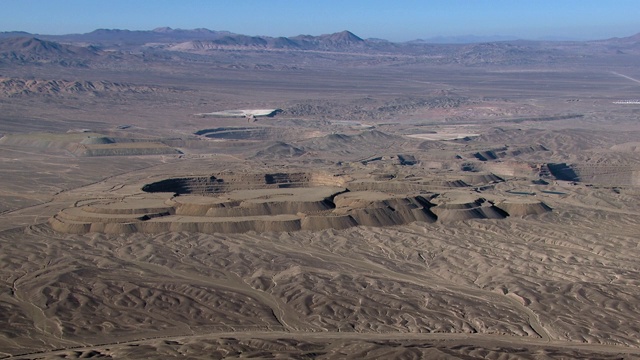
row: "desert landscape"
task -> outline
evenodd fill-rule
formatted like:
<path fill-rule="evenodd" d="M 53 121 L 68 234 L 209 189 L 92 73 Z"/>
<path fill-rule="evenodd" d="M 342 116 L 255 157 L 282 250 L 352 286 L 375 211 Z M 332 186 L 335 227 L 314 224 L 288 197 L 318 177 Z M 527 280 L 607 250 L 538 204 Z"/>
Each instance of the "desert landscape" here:
<path fill-rule="evenodd" d="M 465 44 L 396 43 L 361 38 L 350 32 L 286 38 L 255 37 L 224 32 L 162 28 L 147 31 L 105 30 L 71 36 L 0 32 L 0 313 L 0 358 L 25 359 L 129 358 L 454 359 L 640 359 L 640 90 L 640 35 L 596 41 L 512 41 Z"/>

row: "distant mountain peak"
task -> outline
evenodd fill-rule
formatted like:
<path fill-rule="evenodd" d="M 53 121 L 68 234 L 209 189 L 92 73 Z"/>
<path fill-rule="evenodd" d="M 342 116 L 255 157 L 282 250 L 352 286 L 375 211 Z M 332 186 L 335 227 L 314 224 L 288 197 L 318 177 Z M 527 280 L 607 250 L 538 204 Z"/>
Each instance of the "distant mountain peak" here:
<path fill-rule="evenodd" d="M 178 33 L 189 34 L 208 34 L 229 33 L 224 31 L 216 31 L 205 28 L 185 29 L 176 28 L 176 29 L 169 27 L 159 27 L 152 30 L 153 33 L 166 34 L 173 34 Z"/>
<path fill-rule="evenodd" d="M 25 51 L 48 52 L 55 52 L 68 51 L 72 46 L 64 46 L 56 42 L 44 40 L 34 37 L 19 37 L 17 38 L 11 38 L 7 39 L 2 42 L 3 47 L 15 51 Z"/>
<path fill-rule="evenodd" d="M 356 39 L 362 41 L 363 39 L 359 37 L 350 31 L 346 30 L 342 30 L 344 31 L 337 32 L 332 35 L 336 35 L 345 36 L 347 37 Z"/>
<path fill-rule="evenodd" d="M 363 39 L 357 36 L 351 32 L 347 30 L 323 36 L 321 36 L 331 41 L 343 43 L 363 43 L 364 41 Z"/>
<path fill-rule="evenodd" d="M 626 37 L 609 39 L 610 40 L 614 40 L 620 42 L 635 43 L 640 42 L 640 33 L 637 33 L 637 34 Z"/>
<path fill-rule="evenodd" d="M 366 41 L 347 30 L 344 31 L 330 34 L 326 34 L 318 36 L 302 35 L 297 36 L 290 39 L 299 43 L 304 48 L 312 48 L 317 47 L 323 49 L 341 49 L 364 45 Z"/>
<path fill-rule="evenodd" d="M 154 29 L 151 31 L 158 33 L 170 33 L 174 31 L 174 29 L 170 27 L 159 27 Z"/>
<path fill-rule="evenodd" d="M 87 60 L 97 57 L 99 52 L 94 49 L 64 44 L 52 41 L 44 40 L 34 37 L 18 37 L 12 38 L 0 39 L 0 62 L 7 62 L 19 64 L 34 63 L 56 63 L 65 66 L 84 66 Z"/>
<path fill-rule="evenodd" d="M 418 43 L 447 44 L 465 44 L 484 43 L 488 42 L 509 41 L 513 41 L 519 39 L 514 36 L 494 35 L 488 36 L 466 35 L 461 36 L 438 36 L 425 39 L 419 39 L 408 42 L 411 43 Z"/>
<path fill-rule="evenodd" d="M 128 30 L 116 29 L 111 29 L 102 28 L 98 29 L 97 29 L 87 34 L 104 34 L 123 33 L 128 33 L 132 31 Z"/>

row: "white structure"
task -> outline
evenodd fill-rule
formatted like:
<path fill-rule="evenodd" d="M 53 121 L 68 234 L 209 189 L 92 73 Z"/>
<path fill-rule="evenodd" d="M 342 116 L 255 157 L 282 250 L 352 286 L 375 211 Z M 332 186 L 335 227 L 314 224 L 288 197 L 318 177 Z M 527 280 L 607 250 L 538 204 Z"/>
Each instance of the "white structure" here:
<path fill-rule="evenodd" d="M 194 116 L 203 117 L 245 117 L 249 121 L 255 121 L 255 118 L 260 117 L 272 117 L 283 110 L 279 109 L 247 109 L 245 110 L 226 110 L 217 112 L 205 113 L 194 114 Z"/>
<path fill-rule="evenodd" d="M 640 104 L 640 100 L 617 100 L 619 101 L 614 101 L 613 104 L 627 104 L 638 105 Z"/>

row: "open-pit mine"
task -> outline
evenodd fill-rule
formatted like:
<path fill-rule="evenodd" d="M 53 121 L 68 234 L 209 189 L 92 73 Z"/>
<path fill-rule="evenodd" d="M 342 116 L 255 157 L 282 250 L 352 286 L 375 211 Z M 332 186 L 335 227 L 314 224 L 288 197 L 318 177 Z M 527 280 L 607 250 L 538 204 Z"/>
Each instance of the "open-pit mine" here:
<path fill-rule="evenodd" d="M 361 39 L 349 32 L 301 39 L 204 39 L 166 30 L 161 34 L 141 31 L 126 42 L 110 32 L 15 39 L 4 33 L 0 42 L 0 359 L 152 358 L 431 359 L 640 359 L 640 114 L 637 104 L 615 102 L 640 96 L 637 37 L 589 42 L 507 42 L 459 45 L 397 44 Z"/>
<path fill-rule="evenodd" d="M 186 231 L 203 233 L 282 232 L 305 230 L 344 229 L 355 226 L 386 226 L 403 225 L 418 221 L 431 223 L 437 220 L 495 219 L 504 218 L 512 214 L 522 216 L 551 210 L 546 204 L 536 201 L 525 202 L 501 196 L 498 205 L 472 192 L 462 199 L 441 202 L 436 198 L 465 193 L 460 191 L 447 191 L 443 194 L 431 192 L 434 187 L 422 179 L 416 181 L 354 180 L 348 181 L 342 176 L 313 173 L 290 173 L 262 174 L 242 173 L 225 175 L 167 179 L 140 186 L 141 192 L 110 198 L 110 194 L 94 194 L 99 198 L 76 202 L 74 207 L 64 209 L 50 219 L 50 226 L 59 232 L 83 234 L 94 232 L 117 234 L 138 232 L 157 233 Z M 434 186 L 440 190 L 451 185 L 451 190 L 468 187 L 464 180 Z M 501 178 L 486 176 L 492 183 L 478 185 L 487 186 Z M 432 202 L 435 198 L 438 205 Z"/>

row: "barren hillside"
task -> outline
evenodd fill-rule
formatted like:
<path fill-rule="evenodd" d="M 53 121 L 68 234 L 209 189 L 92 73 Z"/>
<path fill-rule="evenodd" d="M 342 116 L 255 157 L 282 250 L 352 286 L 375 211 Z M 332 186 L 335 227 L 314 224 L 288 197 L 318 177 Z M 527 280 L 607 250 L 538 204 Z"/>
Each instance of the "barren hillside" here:
<path fill-rule="evenodd" d="M 86 34 L 47 36 L 13 33 L 0 35 L 0 170 L 0 357 L 20 359 L 97 358 L 261 358 L 624 359 L 640 358 L 640 299 L 638 253 L 640 175 L 637 37 L 589 42 L 499 42 L 476 44 L 395 43 L 361 38 L 347 31 L 328 35 L 271 38 L 200 29 L 190 30 L 159 28 L 152 31 L 99 30 Z"/>

